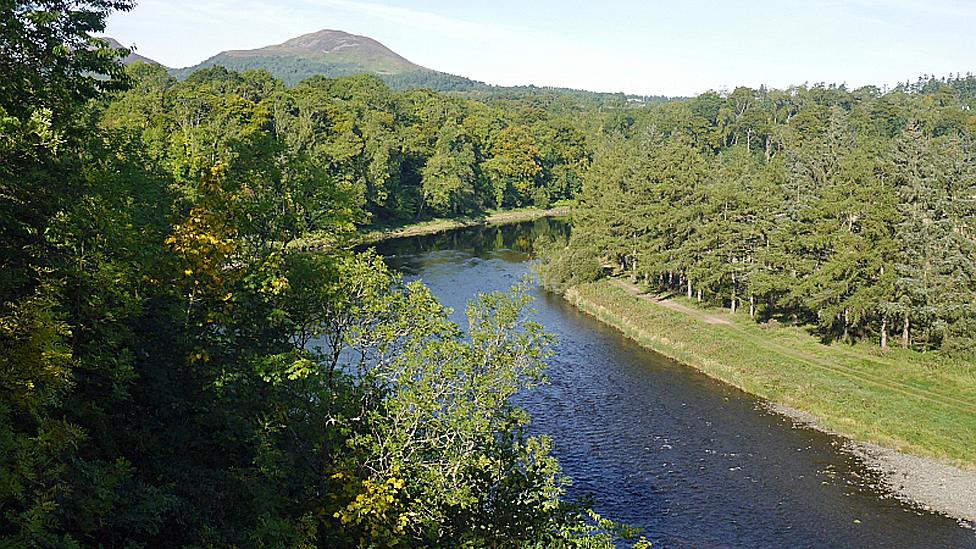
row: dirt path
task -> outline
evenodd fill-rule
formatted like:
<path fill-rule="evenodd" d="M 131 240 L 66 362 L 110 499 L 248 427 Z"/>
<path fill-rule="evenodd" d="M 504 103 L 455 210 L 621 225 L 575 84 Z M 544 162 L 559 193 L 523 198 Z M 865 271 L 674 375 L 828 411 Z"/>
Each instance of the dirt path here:
<path fill-rule="evenodd" d="M 652 302 L 665 308 L 691 316 L 708 324 L 717 325 L 733 325 L 729 320 L 697 310 L 693 309 L 669 299 L 662 299 L 650 294 L 645 293 L 636 285 L 621 279 L 615 279 L 614 282 L 619 286 L 625 289 L 630 293 L 638 298 Z"/>
<path fill-rule="evenodd" d="M 733 331 L 757 346 L 792 358 L 819 369 L 859 382 L 881 387 L 908 397 L 954 408 L 963 412 L 976 413 L 976 403 L 950 395 L 943 394 L 894 380 L 884 379 L 829 360 L 814 354 L 788 347 L 767 339 L 760 339 L 748 331 L 721 317 L 688 307 L 667 299 L 661 299 L 645 293 L 636 285 L 622 279 L 614 279 L 614 283 L 636 297 L 666 308 L 692 317 L 708 324 L 721 325 L 725 328 Z"/>

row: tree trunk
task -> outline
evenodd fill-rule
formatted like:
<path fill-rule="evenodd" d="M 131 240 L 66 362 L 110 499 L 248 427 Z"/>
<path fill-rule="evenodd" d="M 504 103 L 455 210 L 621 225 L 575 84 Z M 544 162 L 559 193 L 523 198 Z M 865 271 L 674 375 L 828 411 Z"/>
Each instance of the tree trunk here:
<path fill-rule="evenodd" d="M 755 301 L 754 296 L 750 295 L 749 300 L 750 306 L 750 310 L 749 312 L 750 318 L 754 319 L 755 317 Z"/>
<path fill-rule="evenodd" d="M 903 347 L 908 348 L 910 347 L 910 321 L 908 316 L 906 315 L 904 319 L 903 327 L 902 332 L 902 343 Z"/>
<path fill-rule="evenodd" d="M 687 295 L 688 299 L 691 299 L 693 294 L 692 281 L 691 283 L 690 277 L 687 281 Z"/>
<path fill-rule="evenodd" d="M 736 279 L 735 275 L 732 275 L 731 302 L 731 313 L 734 315 L 737 309 L 736 284 Z"/>
<path fill-rule="evenodd" d="M 887 331 L 887 316 L 886 314 L 882 316 L 881 334 L 880 345 L 882 351 L 886 351 L 888 344 L 887 340 L 888 336 Z"/>
<path fill-rule="evenodd" d="M 697 295 L 696 295 L 698 303 L 702 301 L 702 291 L 700 287 L 699 287 L 697 291 Z"/>
<path fill-rule="evenodd" d="M 843 339 L 845 342 L 849 341 L 849 309 L 845 308 L 843 315 L 844 328 L 843 329 Z"/>

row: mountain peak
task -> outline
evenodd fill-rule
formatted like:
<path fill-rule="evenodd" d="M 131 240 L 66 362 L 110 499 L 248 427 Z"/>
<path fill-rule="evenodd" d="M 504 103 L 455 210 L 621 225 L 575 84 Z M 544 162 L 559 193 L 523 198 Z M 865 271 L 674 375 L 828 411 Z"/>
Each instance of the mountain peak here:
<path fill-rule="evenodd" d="M 352 34 L 337 30 L 325 29 L 290 39 L 282 43 L 251 50 L 230 50 L 222 54 L 229 57 L 299 57 L 339 65 L 359 66 L 366 71 L 378 74 L 396 74 L 423 69 L 424 68 L 409 61 L 372 38 Z"/>
<path fill-rule="evenodd" d="M 267 48 L 287 48 L 310 52 L 327 53 L 346 48 L 352 47 L 375 46 L 389 50 L 378 42 L 368 37 L 353 34 L 338 30 L 324 29 L 293 38 L 277 46 L 271 46 Z"/>
<path fill-rule="evenodd" d="M 301 81 L 315 75 L 333 78 L 366 73 L 376 75 L 382 79 L 391 87 L 397 89 L 427 88 L 442 91 L 470 90 L 485 87 L 483 83 L 425 68 L 408 60 L 374 39 L 334 29 L 324 29 L 287 40 L 282 43 L 249 50 L 234 50 L 224 51 L 194 66 L 180 69 L 172 69 L 170 73 L 179 78 L 185 78 L 196 70 L 217 65 L 236 71 L 244 71 L 252 69 L 264 69 L 288 85 L 296 85 Z"/>

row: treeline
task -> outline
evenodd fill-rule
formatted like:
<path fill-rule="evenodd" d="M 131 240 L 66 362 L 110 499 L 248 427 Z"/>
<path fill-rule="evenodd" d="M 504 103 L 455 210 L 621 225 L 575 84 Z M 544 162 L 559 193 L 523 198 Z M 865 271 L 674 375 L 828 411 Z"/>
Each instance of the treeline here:
<path fill-rule="evenodd" d="M 851 91 L 837 86 L 794 87 L 783 91 L 741 88 L 727 94 L 707 93 L 689 101 L 669 103 L 641 111 L 628 127 L 600 144 L 574 214 L 572 243 L 548 265 L 549 283 L 557 287 L 595 278 L 605 266 L 662 290 L 742 311 L 759 320 L 777 319 L 814 325 L 825 339 L 873 339 L 884 348 L 895 337 L 903 346 L 921 350 L 940 348 L 953 352 L 976 350 L 976 266 L 976 78 L 969 76 L 938 80 L 927 78 L 885 93 L 872 86 Z"/>
<path fill-rule="evenodd" d="M 373 215 L 416 215 L 423 209 L 461 210 L 569 196 L 578 155 L 539 142 L 550 132 L 563 136 L 560 124 L 425 93 L 396 95 L 375 79 L 313 80 L 290 90 L 264 73 L 237 74 L 213 68 L 178 84 L 158 68 L 139 66 L 126 76 L 118 62 L 122 54 L 91 38 L 112 10 L 132 8 L 126 0 L 50 1 L 16 2 L 0 11 L 0 59 L 5 81 L 0 90 L 0 536 L 0 545 L 15 547 L 299 546 L 304 547 L 490 546 L 609 547 L 626 531 L 565 499 L 566 482 L 545 438 L 526 434 L 527 415 L 510 403 L 511 395 L 540 383 L 552 339 L 525 316 L 525 292 L 480 296 L 468 309 L 469 331 L 465 334 L 421 283 L 404 284 L 374 254 L 349 252 L 356 225 Z M 288 244 L 314 233 L 329 244 L 327 253 L 302 254 Z"/>
<path fill-rule="evenodd" d="M 152 153 L 181 178 L 184 168 L 172 164 L 182 162 L 188 151 L 206 156 L 208 162 L 225 161 L 236 153 L 223 143 L 234 143 L 264 134 L 279 136 L 312 147 L 317 169 L 345 185 L 376 222 L 412 221 L 426 217 L 477 213 L 488 209 L 546 205 L 575 196 L 591 158 L 585 128 L 578 115 L 582 107 L 570 106 L 563 110 L 541 108 L 528 101 L 498 101 L 492 105 L 428 91 L 395 92 L 375 76 L 363 75 L 337 79 L 313 77 L 290 89 L 264 71 L 232 72 L 218 66 L 200 70 L 180 82 L 168 76 L 163 68 L 152 65 L 132 66 L 134 87 L 109 108 L 105 123 L 139 128 Z"/>
<path fill-rule="evenodd" d="M 246 72 L 252 70 L 265 70 L 286 86 L 294 86 L 313 76 L 336 78 L 359 75 L 364 72 L 362 66 L 352 63 L 346 64 L 320 61 L 310 58 L 281 55 L 251 55 L 244 57 L 219 54 L 195 66 L 168 70 L 171 75 L 181 80 L 185 79 L 195 72 L 218 66 L 237 72 Z M 395 90 L 426 89 L 442 92 L 466 92 L 491 89 L 487 84 L 460 76 L 427 69 L 421 69 L 404 72 L 385 74 L 378 76 L 386 85 Z"/>

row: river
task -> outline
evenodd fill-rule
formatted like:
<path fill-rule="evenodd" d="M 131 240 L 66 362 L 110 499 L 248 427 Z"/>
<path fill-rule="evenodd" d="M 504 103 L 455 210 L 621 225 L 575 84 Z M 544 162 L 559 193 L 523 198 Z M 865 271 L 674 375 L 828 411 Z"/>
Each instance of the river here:
<path fill-rule="evenodd" d="M 597 513 L 641 528 L 656 547 L 912 547 L 976 548 L 976 533 L 947 518 L 910 507 L 882 491 L 859 459 L 842 450 L 843 439 L 804 428 L 794 428 L 788 419 L 767 411 L 760 400 L 638 346 L 619 332 L 576 310 L 562 299 L 535 286 L 534 319 L 560 338 L 548 372 L 550 383 L 521 397 L 519 402 L 533 417 L 533 432 L 550 434 L 563 469 L 573 480 L 571 496 L 590 495 Z M 429 237 L 417 237 L 381 243 L 376 249 L 408 279 L 421 279 L 445 305 L 455 308 L 455 319 L 462 323 L 465 303 L 479 292 L 508 289 L 531 271 L 530 250 L 532 241 L 544 232 L 569 230 L 558 220 L 544 219 L 534 222 L 498 227 L 482 227 Z"/>

